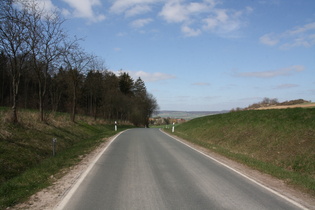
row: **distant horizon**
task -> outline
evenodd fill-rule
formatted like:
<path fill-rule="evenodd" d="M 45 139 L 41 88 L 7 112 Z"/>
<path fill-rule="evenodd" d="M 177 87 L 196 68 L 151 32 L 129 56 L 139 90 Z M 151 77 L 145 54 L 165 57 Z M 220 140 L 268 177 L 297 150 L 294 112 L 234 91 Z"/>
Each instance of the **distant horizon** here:
<path fill-rule="evenodd" d="M 201 113 L 199 112 L 203 113 L 202 112 L 210 113 L 213 112 L 211 113 L 215 112 L 219 112 L 230 111 L 228 110 L 215 111 L 191 111 L 177 110 L 160 110 L 156 112 L 187 112 L 188 113 L 193 112 L 197 113 L 197 112 Z"/>

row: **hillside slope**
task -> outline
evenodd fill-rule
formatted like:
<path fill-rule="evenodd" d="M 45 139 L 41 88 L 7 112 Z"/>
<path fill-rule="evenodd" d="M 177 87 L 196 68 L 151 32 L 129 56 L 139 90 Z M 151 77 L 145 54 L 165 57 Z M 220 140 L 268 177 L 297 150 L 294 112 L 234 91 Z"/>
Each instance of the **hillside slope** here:
<path fill-rule="evenodd" d="M 92 117 L 78 116 L 76 123 L 71 122 L 69 114 L 55 113 L 47 114 L 45 123 L 38 121 L 38 111 L 20 110 L 19 115 L 19 124 L 12 124 L 5 121 L 10 113 L 10 109 L 0 107 L 0 164 L 1 168 L 0 177 L 0 209 L 4 209 L 26 199 L 26 198 L 39 190 L 48 186 L 54 181 L 54 176 L 61 171 L 64 170 L 77 163 L 87 154 L 103 142 L 109 137 L 115 135 L 114 126 L 102 120 L 95 121 Z M 53 157 L 52 146 L 52 139 L 57 138 L 55 149 L 56 154 Z M 131 127 L 119 125 L 118 132 Z"/>
<path fill-rule="evenodd" d="M 262 171 L 266 172 L 295 184 L 302 186 L 315 195 L 315 108 L 306 109 L 295 108 L 293 109 L 269 110 L 255 110 L 229 113 L 198 118 L 177 126 L 175 130 L 175 134 L 202 146 L 226 155 L 238 160 Z"/>

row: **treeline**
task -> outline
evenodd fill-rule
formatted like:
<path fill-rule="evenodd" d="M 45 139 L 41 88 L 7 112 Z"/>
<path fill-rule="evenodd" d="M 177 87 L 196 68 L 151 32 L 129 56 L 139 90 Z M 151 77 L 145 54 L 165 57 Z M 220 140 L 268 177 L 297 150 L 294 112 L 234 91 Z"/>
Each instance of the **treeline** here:
<path fill-rule="evenodd" d="M 100 117 L 110 120 L 130 121 L 136 125 L 148 125 L 150 116 L 158 107 L 155 98 L 147 92 L 144 82 L 139 77 L 135 82 L 128 73 L 122 72 L 118 75 L 106 70 L 102 61 L 94 55 L 85 52 L 79 45 L 80 39 L 74 38 L 69 38 L 62 27 L 64 21 L 58 11 L 47 11 L 42 8 L 33 0 L 1 0 L 0 7 L 0 106 L 12 106 L 11 122 L 18 123 L 18 108 L 38 109 L 40 121 L 45 121 L 45 111 L 51 111 L 70 112 L 72 122 L 78 113 L 92 116 L 96 118 Z"/>

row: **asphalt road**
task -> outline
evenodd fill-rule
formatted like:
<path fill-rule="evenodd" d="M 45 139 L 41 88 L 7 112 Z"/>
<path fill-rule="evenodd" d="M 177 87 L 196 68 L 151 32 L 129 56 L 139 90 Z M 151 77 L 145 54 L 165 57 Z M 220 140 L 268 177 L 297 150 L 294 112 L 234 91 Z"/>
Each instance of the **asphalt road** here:
<path fill-rule="evenodd" d="M 118 136 L 103 154 L 77 188 L 74 193 L 70 193 L 59 207 L 68 210 L 72 209 L 79 210 L 107 209 L 111 210 L 118 209 L 172 209 L 178 209 L 182 210 L 189 209 L 284 209 L 300 209 L 299 207 L 251 181 L 237 173 L 166 135 L 157 129 L 131 129 Z"/>

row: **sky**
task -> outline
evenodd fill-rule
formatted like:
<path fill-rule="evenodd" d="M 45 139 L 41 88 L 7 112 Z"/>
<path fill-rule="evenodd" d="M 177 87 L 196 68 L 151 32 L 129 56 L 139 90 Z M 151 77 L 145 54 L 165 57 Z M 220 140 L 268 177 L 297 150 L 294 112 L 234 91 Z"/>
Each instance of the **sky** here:
<path fill-rule="evenodd" d="M 237 107 L 244 108 L 251 104 L 262 101 L 264 97 L 277 98 L 279 102 L 289 100 L 300 99 L 315 101 L 315 0 L 309 0 L 148 0 L 39 0 L 48 9 L 57 9 L 67 19 L 63 26 L 70 35 L 84 38 L 80 45 L 88 52 L 92 53 L 104 60 L 107 69 L 114 72 L 121 70 L 127 72 L 136 80 L 139 76 L 145 82 L 147 89 L 156 99 L 161 110 L 194 111 L 211 111 L 230 110 Z"/>

